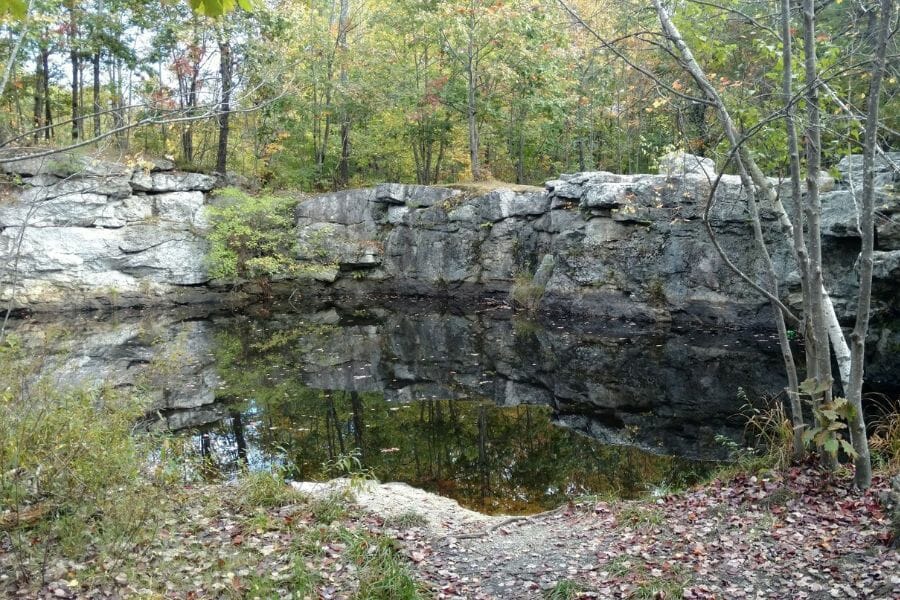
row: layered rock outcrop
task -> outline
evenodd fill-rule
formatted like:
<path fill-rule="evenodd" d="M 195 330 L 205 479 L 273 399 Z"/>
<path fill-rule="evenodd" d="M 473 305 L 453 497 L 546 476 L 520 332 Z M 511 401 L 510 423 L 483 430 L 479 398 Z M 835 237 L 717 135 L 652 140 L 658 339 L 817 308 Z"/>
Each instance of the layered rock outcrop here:
<path fill-rule="evenodd" d="M 545 190 L 497 190 L 475 195 L 454 189 L 392 184 L 319 196 L 301 203 L 297 209 L 299 260 L 320 265 L 316 278 L 327 280 L 337 290 L 359 289 L 361 281 L 397 293 L 460 295 L 469 291 L 506 293 L 519 287 L 539 296 L 540 307 L 574 314 L 648 321 L 683 321 L 735 326 L 768 324 L 768 303 L 731 271 L 708 237 L 703 220 L 712 183 L 701 162 L 685 173 L 674 173 L 669 163 L 662 175 L 619 175 L 603 172 L 579 173 L 548 182 Z M 836 306 L 843 317 L 851 317 L 856 295 L 855 263 L 860 245 L 851 185 L 860 178 L 853 159 L 841 163 L 843 181 L 837 186 L 826 177 L 823 194 L 826 276 Z M 899 310 L 896 288 L 900 275 L 896 233 L 900 203 L 891 166 L 883 160 L 878 164 L 879 195 L 875 268 L 876 310 L 882 313 Z M 708 215 L 713 230 L 727 257 L 751 276 L 759 276 L 762 268 L 752 238 L 744 191 L 737 176 L 723 176 Z M 774 212 L 761 210 L 776 267 L 789 301 L 798 302 L 799 280 L 787 242 L 776 231 Z"/>
<path fill-rule="evenodd" d="M 0 199 L 0 301 L 8 302 L 13 295 L 13 306 L 32 309 L 190 302 L 209 298 L 209 292 L 201 286 L 210 280 L 206 273 L 207 242 L 204 236 L 208 226 L 205 214 L 205 193 L 212 189 L 216 179 L 205 174 L 176 172 L 169 161 L 157 161 L 134 167 L 64 155 L 56 158 L 26 159 L 2 164 L 4 171 L 19 180 L 22 185 L 9 185 Z"/>
<path fill-rule="evenodd" d="M 659 175 L 619 175 L 600 171 L 565 175 L 541 188 L 481 189 L 389 184 L 316 196 L 300 202 L 296 209 L 297 258 L 304 279 L 287 285 L 333 293 L 381 292 L 443 296 L 500 295 L 543 310 L 580 315 L 599 321 L 613 317 L 642 322 L 680 322 L 735 326 L 769 326 L 768 303 L 733 273 L 709 239 L 703 220 L 713 177 L 709 160 L 679 154 L 662 161 Z M 14 306 L 32 310 L 202 301 L 217 297 L 206 271 L 206 194 L 216 182 L 208 175 L 175 172 L 166 160 L 133 167 L 65 156 L 59 159 L 24 159 L 2 165 L 21 185 L 8 185 L 0 204 L 0 300 L 9 300 L 15 283 Z M 839 182 L 823 177 L 823 222 L 826 280 L 841 317 L 852 317 L 856 296 L 855 267 L 860 242 L 853 195 L 861 183 L 861 160 L 855 156 L 841 160 Z M 896 170 L 900 152 L 878 161 L 874 311 L 895 317 L 900 311 L 897 290 L 900 266 L 900 203 Z M 752 277 L 760 277 L 761 265 L 752 240 L 743 188 L 736 176 L 723 176 L 709 211 L 709 222 L 726 256 Z M 787 241 L 777 232 L 774 214 L 764 208 L 762 215 L 786 301 L 799 304 L 799 281 Z"/>

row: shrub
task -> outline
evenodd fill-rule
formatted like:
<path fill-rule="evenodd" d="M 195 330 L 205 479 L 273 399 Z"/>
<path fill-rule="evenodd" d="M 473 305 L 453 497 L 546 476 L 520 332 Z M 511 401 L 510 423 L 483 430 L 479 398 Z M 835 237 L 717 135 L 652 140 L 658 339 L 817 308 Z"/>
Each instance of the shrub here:
<path fill-rule="evenodd" d="M 210 276 L 226 280 L 254 280 L 266 287 L 272 278 L 289 274 L 294 267 L 296 242 L 293 225 L 294 199 L 270 195 L 252 196 L 234 188 L 225 188 L 217 193 L 215 206 L 210 208 L 211 231 L 208 236 L 211 246 L 209 257 Z"/>
<path fill-rule="evenodd" d="M 131 434 L 134 422 L 142 413 L 142 402 L 133 394 L 106 388 L 92 388 L 81 385 L 63 386 L 40 372 L 45 357 L 42 351 L 24 348 L 14 336 L 0 343 L 0 519 L 0 525 L 15 556 L 19 577 L 30 578 L 43 571 L 49 558 L 82 559 L 89 554 L 117 558 L 129 550 L 141 537 L 150 533 L 145 525 L 155 509 L 154 492 L 142 477 L 143 451 Z"/>
<path fill-rule="evenodd" d="M 888 397 L 879 394 L 871 394 L 869 398 L 873 405 L 874 414 L 870 423 L 871 430 L 870 445 L 873 454 L 880 467 L 889 474 L 900 473 L 900 400 L 891 401 Z"/>

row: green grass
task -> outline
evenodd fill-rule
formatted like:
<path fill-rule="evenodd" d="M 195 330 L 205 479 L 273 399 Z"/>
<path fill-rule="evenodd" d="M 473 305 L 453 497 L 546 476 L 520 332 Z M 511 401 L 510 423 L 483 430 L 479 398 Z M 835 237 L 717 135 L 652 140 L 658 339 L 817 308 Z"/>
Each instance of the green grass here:
<path fill-rule="evenodd" d="M 310 509 L 313 519 L 318 523 L 327 525 L 343 519 L 348 515 L 346 498 L 342 494 L 336 493 L 324 497 L 313 500 L 310 505 Z"/>
<path fill-rule="evenodd" d="M 576 600 L 583 590 L 579 584 L 570 580 L 561 580 L 552 588 L 544 593 L 544 597 L 548 600 Z"/>
<path fill-rule="evenodd" d="M 428 520 L 420 513 L 413 510 L 409 510 L 404 512 L 389 516 L 384 519 L 384 523 L 385 527 L 389 527 L 397 529 L 406 529 L 425 526 Z"/>
<path fill-rule="evenodd" d="M 357 535 L 352 539 L 348 552 L 351 557 L 355 558 L 359 566 L 359 588 L 356 596 L 357 600 L 411 600 L 424 598 L 419 584 L 414 580 L 406 563 L 400 558 L 393 540 L 383 536 Z"/>
<path fill-rule="evenodd" d="M 626 505 L 621 508 L 617 514 L 617 521 L 620 525 L 631 526 L 654 526 L 661 525 L 665 519 L 664 513 L 660 509 L 642 507 L 637 505 Z"/>
<path fill-rule="evenodd" d="M 306 497 L 289 486 L 280 474 L 267 472 L 252 472 L 241 477 L 237 484 L 233 502 L 245 509 L 250 507 L 275 508 L 306 502 Z"/>

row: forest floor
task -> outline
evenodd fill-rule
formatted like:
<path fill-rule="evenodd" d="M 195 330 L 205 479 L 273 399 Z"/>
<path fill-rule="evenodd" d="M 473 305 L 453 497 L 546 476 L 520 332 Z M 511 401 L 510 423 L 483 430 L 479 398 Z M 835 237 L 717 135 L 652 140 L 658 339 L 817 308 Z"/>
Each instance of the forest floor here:
<path fill-rule="evenodd" d="M 725 483 L 716 481 L 693 490 L 656 499 L 606 502 L 589 499 L 530 517 L 487 516 L 460 507 L 456 502 L 404 485 L 338 480 L 329 484 L 294 484 L 298 491 L 273 490 L 271 485 L 223 484 L 183 488 L 160 508 L 160 525 L 147 542 L 127 549 L 121 560 L 100 564 L 63 562 L 45 565 L 44 584 L 10 579 L 12 557 L 0 547 L 0 595 L 33 598 L 388 598 L 526 598 L 900 598 L 900 551 L 889 548 L 890 526 L 876 498 L 888 488 L 882 477 L 863 495 L 852 490 L 847 478 L 833 478 L 808 468 L 797 468 L 765 478 L 739 476 Z"/>

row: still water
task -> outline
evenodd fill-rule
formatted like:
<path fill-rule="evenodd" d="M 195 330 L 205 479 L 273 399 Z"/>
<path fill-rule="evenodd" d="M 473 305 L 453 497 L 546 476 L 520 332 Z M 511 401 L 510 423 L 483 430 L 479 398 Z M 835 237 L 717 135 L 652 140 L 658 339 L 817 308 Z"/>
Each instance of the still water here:
<path fill-rule="evenodd" d="M 655 488 L 690 484 L 727 456 L 720 436 L 741 440 L 739 388 L 750 399 L 777 392 L 783 385 L 778 355 L 769 336 L 725 333 L 644 331 L 625 325 L 588 331 L 576 323 L 537 324 L 514 319 L 504 310 L 466 312 L 407 307 L 401 310 L 380 308 L 353 311 L 277 312 L 254 316 L 156 313 L 110 317 L 78 324 L 53 368 L 88 380 L 110 380 L 113 385 L 132 385 L 139 379 L 153 391 L 155 406 L 141 427 L 170 432 L 206 461 L 205 475 L 230 477 L 240 469 L 283 469 L 291 479 L 310 480 L 330 477 L 328 462 L 351 452 L 382 481 L 403 481 L 456 499 L 463 505 L 487 512 L 527 513 L 542 510 L 587 493 L 634 498 Z M 24 323 L 18 327 L 24 333 L 48 324 Z"/>

